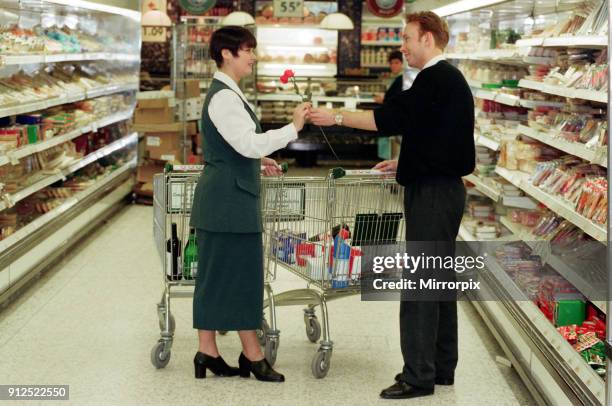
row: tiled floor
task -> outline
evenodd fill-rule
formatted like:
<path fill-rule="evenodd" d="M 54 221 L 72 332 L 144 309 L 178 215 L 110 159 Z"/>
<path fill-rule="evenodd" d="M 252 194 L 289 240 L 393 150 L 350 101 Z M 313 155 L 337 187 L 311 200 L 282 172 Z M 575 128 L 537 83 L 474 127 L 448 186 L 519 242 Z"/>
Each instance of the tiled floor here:
<path fill-rule="evenodd" d="M 460 326 L 460 360 L 454 387 L 437 387 L 435 396 L 412 401 L 385 401 L 378 398 L 380 390 L 392 383 L 393 376 L 401 367 L 398 326 L 398 304 L 391 302 L 361 302 L 358 296 L 329 303 L 332 338 L 335 344 L 330 373 L 325 379 L 315 380 L 310 373 L 310 361 L 317 347 L 306 340 L 300 307 L 285 307 L 278 310 L 281 339 L 277 368 L 287 376 L 284 384 L 261 383 L 253 379 L 217 378 L 196 381 L 193 377 L 192 359 L 197 347 L 195 331 L 191 329 L 191 301 L 185 298 L 172 303 L 177 325 L 171 361 L 165 369 L 155 370 L 150 363 L 150 351 L 160 335 L 155 307 L 162 287 L 160 264 L 152 239 L 152 208 L 131 205 L 74 252 L 74 256 L 41 278 L 34 287 L 0 314 L 0 384 L 69 384 L 71 404 L 128 405 L 195 404 L 208 405 L 361 405 L 384 404 L 439 405 L 532 405 L 533 401 L 514 371 L 493 361 L 502 352 L 469 303 L 461 303 L 459 308 Z M 234 332 L 219 338 L 221 354 L 234 365 L 240 352 L 239 340 Z M 305 286 L 301 281 L 283 273 L 275 285 L 276 291 Z"/>

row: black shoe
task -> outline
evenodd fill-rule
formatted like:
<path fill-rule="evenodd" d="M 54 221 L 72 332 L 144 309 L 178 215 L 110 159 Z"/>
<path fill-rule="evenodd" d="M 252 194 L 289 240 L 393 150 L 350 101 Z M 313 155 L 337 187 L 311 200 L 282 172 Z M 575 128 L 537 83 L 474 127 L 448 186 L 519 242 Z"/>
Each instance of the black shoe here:
<path fill-rule="evenodd" d="M 223 377 L 239 376 L 239 369 L 228 365 L 226 363 L 221 356 L 215 358 L 201 352 L 197 352 L 194 359 L 195 375 L 195 379 L 202 379 L 206 377 L 206 370 L 208 369 L 216 375 Z"/>
<path fill-rule="evenodd" d="M 449 386 L 454 385 L 454 378 L 440 378 L 436 377 L 435 379 L 435 383 L 436 385 L 440 385 Z M 398 382 L 401 380 L 401 373 L 400 373 L 395 376 L 395 381 Z"/>
<path fill-rule="evenodd" d="M 380 397 L 386 399 L 406 399 L 426 396 L 433 395 L 435 389 L 420 388 L 412 386 L 404 382 L 400 381 L 385 389 L 380 393 Z"/>
<path fill-rule="evenodd" d="M 271 382 L 284 382 L 285 379 L 283 375 L 275 371 L 265 358 L 259 361 L 251 361 L 246 358 L 242 352 L 239 358 L 239 364 L 240 376 L 244 378 L 249 378 L 251 373 L 255 376 L 257 380 Z"/>

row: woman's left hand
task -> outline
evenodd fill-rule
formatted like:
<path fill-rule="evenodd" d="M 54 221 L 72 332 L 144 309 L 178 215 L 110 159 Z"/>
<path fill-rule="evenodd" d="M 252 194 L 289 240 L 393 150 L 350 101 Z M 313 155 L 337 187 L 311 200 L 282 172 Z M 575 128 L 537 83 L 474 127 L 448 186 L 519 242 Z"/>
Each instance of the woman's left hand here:
<path fill-rule="evenodd" d="M 265 157 L 261 159 L 261 164 L 263 168 L 262 173 L 265 176 L 279 176 L 283 173 L 280 167 L 277 162 L 273 159 Z"/>

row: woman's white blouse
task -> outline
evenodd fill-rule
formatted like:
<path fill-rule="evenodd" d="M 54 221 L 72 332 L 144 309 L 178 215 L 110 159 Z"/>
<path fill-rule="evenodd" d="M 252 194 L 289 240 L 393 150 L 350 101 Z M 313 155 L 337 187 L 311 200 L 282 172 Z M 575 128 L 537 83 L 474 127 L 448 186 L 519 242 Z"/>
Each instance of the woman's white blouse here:
<path fill-rule="evenodd" d="M 284 147 L 291 141 L 297 138 L 297 131 L 293 122 L 277 130 L 271 130 L 257 135 L 255 123 L 245 108 L 243 101 L 248 103 L 238 85 L 227 75 L 219 71 L 214 74 L 214 78 L 220 80 L 233 90 L 224 89 L 216 93 L 209 102 L 208 112 L 211 120 L 225 141 L 240 154 L 246 157 L 255 159 L 264 157 Z"/>

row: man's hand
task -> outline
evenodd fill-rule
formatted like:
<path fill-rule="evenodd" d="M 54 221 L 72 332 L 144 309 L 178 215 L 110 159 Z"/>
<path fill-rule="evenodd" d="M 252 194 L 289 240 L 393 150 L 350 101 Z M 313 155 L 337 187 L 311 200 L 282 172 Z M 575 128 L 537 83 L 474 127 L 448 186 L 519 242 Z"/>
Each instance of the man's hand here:
<path fill-rule="evenodd" d="M 263 168 L 262 173 L 265 176 L 279 176 L 283 173 L 280 167 L 277 162 L 273 159 L 265 157 L 261 159 L 261 164 Z"/>
<path fill-rule="evenodd" d="M 336 112 L 333 110 L 325 108 L 312 108 L 310 114 L 310 119 L 313 124 L 321 126 L 331 126 L 336 124 L 335 119 Z"/>
<path fill-rule="evenodd" d="M 397 172 L 398 162 L 397 160 L 386 160 L 377 164 L 373 169 L 378 170 L 385 172 Z"/>
<path fill-rule="evenodd" d="M 383 104 L 384 100 L 384 93 L 377 93 L 374 97 L 374 99 L 375 103 L 382 104 Z"/>

